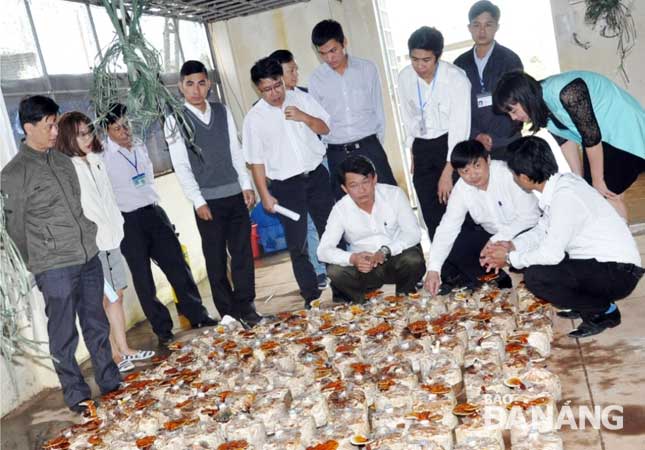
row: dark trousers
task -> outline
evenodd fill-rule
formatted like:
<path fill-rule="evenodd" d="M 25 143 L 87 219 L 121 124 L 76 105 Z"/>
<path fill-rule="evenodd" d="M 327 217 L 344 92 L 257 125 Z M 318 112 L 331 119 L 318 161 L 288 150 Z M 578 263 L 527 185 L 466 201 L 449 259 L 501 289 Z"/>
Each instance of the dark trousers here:
<path fill-rule="evenodd" d="M 572 309 L 580 312 L 583 319 L 590 318 L 607 310 L 612 302 L 627 297 L 634 289 L 643 274 L 643 269 L 632 264 L 627 264 L 611 262 L 600 262 L 594 259 L 571 259 L 567 257 L 557 265 L 539 265 L 527 267 L 524 277 L 525 285 L 534 295 L 545 300 L 562 309 Z"/>
<path fill-rule="evenodd" d="M 438 182 L 446 164 L 448 145 L 448 133 L 437 138 L 429 140 L 416 138 L 412 146 L 412 154 L 414 166 L 413 183 L 430 239 L 433 240 L 435 232 L 446 209 L 446 205 L 439 203 L 438 196 Z M 458 177 L 456 170 L 452 181 L 454 182 Z"/>
<path fill-rule="evenodd" d="M 373 163 L 375 167 L 379 182 L 396 186 L 397 184 L 387 158 L 385 151 L 376 135 L 371 135 L 353 143 L 339 145 L 333 144 L 329 144 L 327 148 L 327 155 L 331 180 L 332 191 L 336 200 L 341 198 L 346 194 L 342 191 L 338 177 L 338 169 L 341 163 L 351 155 L 361 155 L 370 159 Z"/>
<path fill-rule="evenodd" d="M 250 240 L 251 226 L 248 212 L 242 193 L 229 197 L 206 201 L 214 219 L 205 222 L 196 215 L 197 227 L 201 236 L 203 252 L 205 259 L 208 277 L 215 305 L 221 317 L 227 314 L 237 318 L 243 317 L 254 310 L 255 289 L 254 266 L 253 257 Z M 231 273 L 234 289 L 232 288 L 227 275 L 227 249 L 231 257 Z"/>
<path fill-rule="evenodd" d="M 134 286 L 142 308 L 154 331 L 159 337 L 166 337 L 172 332 L 173 324 L 168 310 L 156 296 L 156 289 L 151 268 L 151 258 L 157 263 L 174 289 L 178 299 L 178 309 L 194 326 L 207 318 L 207 312 L 202 304 L 200 295 L 189 267 L 184 259 L 180 244 L 170 221 L 163 209 L 156 205 L 150 205 L 128 213 L 123 213 L 124 221 L 124 238 L 121 244 L 121 250 L 127 262 L 132 275 Z"/>
<path fill-rule="evenodd" d="M 459 277 L 462 282 L 477 284 L 479 277 L 486 274 L 486 270 L 481 266 L 479 258 L 481 251 L 492 235 L 485 230 L 479 225 L 473 222 L 469 214 L 464 223 L 442 268 L 441 275 L 442 280 L 448 282 L 452 279 Z"/>
<path fill-rule="evenodd" d="M 333 205 L 333 198 L 331 193 L 328 170 L 321 164 L 313 171 L 283 180 L 272 180 L 270 188 L 272 195 L 278 200 L 279 204 L 299 214 L 300 218 L 297 222 L 278 214 L 278 216 L 284 228 L 287 245 L 291 260 L 293 271 L 301 293 L 307 303 L 320 297 L 320 292 L 315 271 L 308 257 L 307 236 L 307 214 L 310 214 L 320 236 L 324 233 L 327 220 Z"/>
<path fill-rule="evenodd" d="M 333 288 L 345 299 L 355 302 L 362 302 L 366 293 L 379 288 L 385 284 L 395 284 L 397 293 L 405 294 L 416 291 L 416 284 L 425 273 L 425 261 L 420 244 L 405 250 L 400 254 L 392 257 L 382 264 L 367 273 L 360 272 L 355 266 L 343 266 L 331 264 L 327 266 L 327 272 Z"/>
<path fill-rule="evenodd" d="M 91 391 L 84 379 L 75 357 L 78 341 L 78 334 L 75 321 L 78 316 L 84 340 L 89 351 L 95 373 L 95 379 L 102 393 L 106 393 L 117 388 L 121 380 L 119 372 L 112 358 L 112 352 L 109 339 L 109 324 L 103 308 L 103 272 L 99 258 L 95 256 L 84 264 L 48 270 L 35 276 L 37 284 L 45 300 L 50 353 L 54 359 L 53 364 L 63 390 L 64 401 L 70 407 L 85 399 L 91 398 Z"/>

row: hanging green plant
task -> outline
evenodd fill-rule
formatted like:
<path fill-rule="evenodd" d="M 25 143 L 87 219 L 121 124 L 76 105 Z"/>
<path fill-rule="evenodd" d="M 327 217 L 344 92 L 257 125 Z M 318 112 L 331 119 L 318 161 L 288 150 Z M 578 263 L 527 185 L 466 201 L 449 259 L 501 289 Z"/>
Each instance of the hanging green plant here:
<path fill-rule="evenodd" d="M 39 345 L 47 343 L 26 338 L 22 333 L 23 328 L 31 321 L 31 311 L 29 303 L 29 297 L 31 290 L 31 280 L 30 275 L 20 254 L 6 228 L 4 204 L 4 197 L 0 193 L 0 319 L 2 331 L 0 338 L 0 353 L 6 361 L 10 361 L 17 355 L 29 354 L 36 357 L 50 357 Z M 12 370 L 13 366 L 9 364 L 8 369 Z"/>
<path fill-rule="evenodd" d="M 193 142 L 193 133 L 184 116 L 182 102 L 173 96 L 163 83 L 160 76 L 162 68 L 160 54 L 144 37 L 141 27 L 141 18 L 149 2 L 145 0 L 131 0 L 126 11 L 124 0 L 101 0 L 117 34 L 93 72 L 93 80 L 90 92 L 97 118 L 96 123 L 102 127 L 106 125 L 106 119 L 111 107 L 115 103 L 125 103 L 128 110 L 128 118 L 135 133 L 142 137 L 146 130 L 157 120 L 162 120 L 170 114 L 175 118 L 175 132 L 180 132 L 189 142 Z M 126 79 L 129 89 L 125 101 L 119 91 Z M 126 73 L 122 73 L 125 65 Z"/>
<path fill-rule="evenodd" d="M 585 0 L 586 5 L 585 16 L 585 23 L 592 26 L 594 29 L 599 28 L 601 37 L 618 39 L 617 50 L 620 61 L 618 68 L 621 75 L 628 84 L 630 81 L 625 68 L 625 59 L 634 46 L 637 34 L 635 24 L 631 14 L 630 7 L 625 4 L 623 0 Z"/>

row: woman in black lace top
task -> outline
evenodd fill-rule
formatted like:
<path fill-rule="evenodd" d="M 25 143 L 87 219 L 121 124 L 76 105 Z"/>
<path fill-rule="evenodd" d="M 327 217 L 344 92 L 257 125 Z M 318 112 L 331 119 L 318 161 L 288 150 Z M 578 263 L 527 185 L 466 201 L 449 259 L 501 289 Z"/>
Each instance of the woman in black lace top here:
<path fill-rule="evenodd" d="M 632 96 L 605 77 L 596 73 L 583 71 L 572 71 L 556 75 L 539 82 L 524 72 L 511 72 L 502 77 L 496 87 L 493 98 L 495 106 L 499 111 L 506 112 L 512 119 L 532 124 L 530 130 L 534 132 L 545 127 L 558 138 L 565 156 L 573 172 L 584 176 L 616 209 L 626 219 L 627 213 L 622 194 L 645 169 L 645 110 Z M 578 144 L 584 148 L 582 165 L 579 158 Z"/>

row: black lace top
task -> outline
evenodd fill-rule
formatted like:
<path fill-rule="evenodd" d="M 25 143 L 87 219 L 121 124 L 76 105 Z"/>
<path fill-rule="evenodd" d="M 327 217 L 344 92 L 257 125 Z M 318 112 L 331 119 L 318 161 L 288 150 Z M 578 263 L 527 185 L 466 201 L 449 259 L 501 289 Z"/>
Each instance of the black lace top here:
<path fill-rule="evenodd" d="M 560 100 L 564 108 L 571 118 L 576 128 L 582 139 L 582 143 L 583 147 L 591 147 L 601 142 L 602 138 L 600 129 L 594 113 L 590 96 L 586 83 L 580 78 L 576 78 L 565 86 L 560 92 Z M 550 117 L 558 128 L 565 129 L 567 128 L 552 115 Z"/>

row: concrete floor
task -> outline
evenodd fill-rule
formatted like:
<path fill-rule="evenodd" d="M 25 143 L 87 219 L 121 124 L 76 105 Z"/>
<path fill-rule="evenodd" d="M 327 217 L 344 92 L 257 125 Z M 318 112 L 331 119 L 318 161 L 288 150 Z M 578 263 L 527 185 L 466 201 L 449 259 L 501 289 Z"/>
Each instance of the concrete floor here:
<path fill-rule="evenodd" d="M 613 431 L 605 428 L 593 429 L 588 421 L 585 429 L 573 429 L 569 426 L 562 427 L 561 432 L 566 450 L 645 450 L 645 396 L 642 391 L 645 381 L 645 280 L 643 279 L 630 297 L 619 303 L 623 320 L 622 326 L 606 331 L 598 336 L 580 341 L 572 340 L 565 335 L 574 325 L 572 321 L 560 319 L 555 320 L 555 338 L 550 359 L 552 370 L 560 376 L 562 382 L 563 404 L 571 406 L 577 419 L 579 406 L 586 406 L 590 408 L 618 405 L 622 408 L 623 429 Z M 26 450 L 39 449 L 43 442 L 68 425 L 80 420 L 64 407 L 60 390 L 48 390 L 3 418 L 0 425 L 1 449 Z M 261 313 L 300 309 L 302 305 L 292 274 L 288 255 L 283 253 L 259 260 L 256 265 L 257 289 L 257 309 Z M 134 348 L 153 348 L 161 352 L 147 322 L 138 325 L 129 332 L 128 339 Z M 200 287 L 205 303 L 210 311 L 215 314 L 207 282 L 202 282 Z M 645 262 L 645 232 L 636 238 Z M 86 376 L 91 383 L 91 366 L 87 363 L 82 366 Z M 178 327 L 175 332 L 180 337 L 192 332 Z M 323 300 L 330 299 L 331 294 L 328 288 L 324 293 Z"/>

